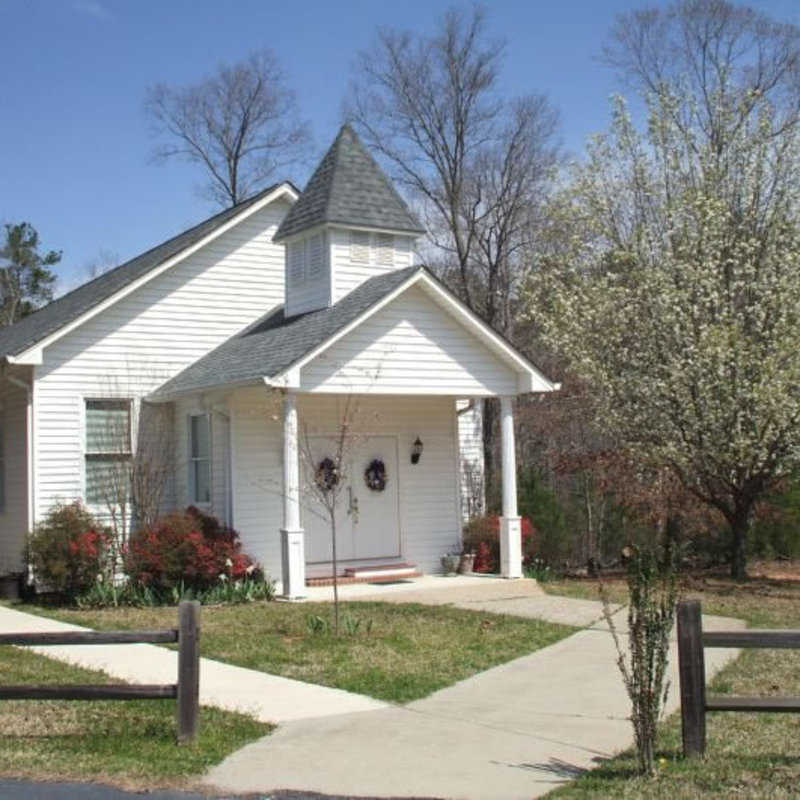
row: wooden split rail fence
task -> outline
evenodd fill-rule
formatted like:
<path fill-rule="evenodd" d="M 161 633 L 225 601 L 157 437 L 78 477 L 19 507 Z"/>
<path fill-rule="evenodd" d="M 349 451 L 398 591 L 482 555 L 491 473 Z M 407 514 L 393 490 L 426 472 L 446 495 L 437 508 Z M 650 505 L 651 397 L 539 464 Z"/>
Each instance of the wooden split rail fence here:
<path fill-rule="evenodd" d="M 679 602 L 677 612 L 678 645 L 683 747 L 685 757 L 702 755 L 706 748 L 706 712 L 711 711 L 748 712 L 800 712 L 800 697 L 740 697 L 721 695 L 706 695 L 704 648 L 767 648 L 800 649 L 800 630 L 752 630 L 717 632 L 704 632 L 702 628 L 701 605 L 698 600 Z"/>
<path fill-rule="evenodd" d="M 182 601 L 178 610 L 179 627 L 175 629 L 152 631 L 115 631 L 111 632 L 73 631 L 34 633 L 12 633 L 0 634 L 0 645 L 35 646 L 60 645 L 98 645 L 144 643 L 155 644 L 178 643 L 178 672 L 176 684 L 156 685 L 109 684 L 85 685 L 70 684 L 62 685 L 0 685 L 0 700 L 96 700 L 177 699 L 178 743 L 190 742 L 196 737 L 199 721 L 199 602 Z"/>

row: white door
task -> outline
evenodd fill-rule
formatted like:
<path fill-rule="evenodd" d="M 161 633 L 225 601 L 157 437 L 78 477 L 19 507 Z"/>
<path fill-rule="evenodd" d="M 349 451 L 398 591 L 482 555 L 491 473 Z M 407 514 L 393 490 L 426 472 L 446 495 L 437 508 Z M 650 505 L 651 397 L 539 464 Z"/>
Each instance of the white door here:
<path fill-rule="evenodd" d="M 352 490 L 357 513 L 353 513 L 354 559 L 374 559 L 400 556 L 398 450 L 397 438 L 393 436 L 373 436 L 360 443 L 354 454 L 352 473 Z M 374 459 L 382 461 L 385 467 L 385 487 L 379 491 L 368 487 L 364 473 Z"/>
<path fill-rule="evenodd" d="M 305 532 L 305 550 L 307 563 L 323 563 L 332 561 L 332 537 L 329 513 L 317 498 L 315 492 L 307 488 L 313 480 L 313 471 L 306 464 L 301 481 L 301 523 Z M 346 484 L 339 494 L 335 512 L 336 528 L 337 560 L 350 560 L 354 559 L 353 544 L 353 530 L 350 507 L 351 490 Z M 336 444 L 332 437 L 309 437 L 313 463 L 317 464 L 326 457 L 330 457 L 335 450 Z"/>
<path fill-rule="evenodd" d="M 399 502 L 397 441 L 394 436 L 374 436 L 359 442 L 348 460 L 346 481 L 340 493 L 336 511 L 336 527 L 337 561 L 354 561 L 396 557 L 400 555 Z M 302 522 L 305 532 L 306 559 L 309 564 L 330 562 L 332 558 L 332 539 L 329 519 L 325 510 L 309 491 L 304 491 L 302 502 Z M 386 474 L 385 487 L 380 491 L 368 488 L 364 472 L 375 458 L 384 462 Z M 333 440 L 327 437 L 314 437 L 315 463 L 325 458 L 325 449 L 332 450 Z M 306 476 L 303 483 L 307 486 L 310 477 Z"/>

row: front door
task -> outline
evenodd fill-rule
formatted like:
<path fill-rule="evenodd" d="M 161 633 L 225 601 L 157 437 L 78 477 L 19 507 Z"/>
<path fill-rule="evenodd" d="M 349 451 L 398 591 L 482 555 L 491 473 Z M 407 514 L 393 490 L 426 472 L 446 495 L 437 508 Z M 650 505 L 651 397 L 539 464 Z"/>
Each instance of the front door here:
<path fill-rule="evenodd" d="M 356 444 L 354 451 L 348 458 L 346 482 L 339 494 L 336 512 L 337 561 L 356 561 L 396 557 L 400 555 L 399 501 L 397 440 L 395 436 L 371 436 Z M 305 531 L 306 559 L 309 564 L 331 562 L 332 548 L 330 522 L 324 508 L 312 498 L 310 492 L 304 492 L 302 518 Z M 364 473 L 373 460 L 383 461 L 386 478 L 383 490 L 369 489 Z M 325 458 L 325 450 L 333 450 L 333 441 L 327 437 L 314 437 L 315 462 Z"/>

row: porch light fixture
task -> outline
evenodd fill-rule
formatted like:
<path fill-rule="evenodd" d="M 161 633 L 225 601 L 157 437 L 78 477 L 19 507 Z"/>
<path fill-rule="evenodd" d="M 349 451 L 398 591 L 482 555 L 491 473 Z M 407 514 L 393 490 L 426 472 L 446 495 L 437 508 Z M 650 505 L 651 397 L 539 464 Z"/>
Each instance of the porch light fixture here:
<path fill-rule="evenodd" d="M 424 448 L 422 443 L 419 437 L 417 437 L 412 446 L 411 455 L 411 464 L 417 464 L 419 461 Z"/>

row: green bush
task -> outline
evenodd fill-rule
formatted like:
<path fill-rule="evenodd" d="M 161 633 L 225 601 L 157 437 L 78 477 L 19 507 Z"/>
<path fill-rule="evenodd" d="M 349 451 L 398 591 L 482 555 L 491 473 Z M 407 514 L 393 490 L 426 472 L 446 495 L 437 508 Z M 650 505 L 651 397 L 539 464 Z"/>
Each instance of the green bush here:
<path fill-rule="evenodd" d="M 113 566 L 110 551 L 112 539 L 109 529 L 102 527 L 81 503 L 76 501 L 70 504 L 57 504 L 52 507 L 43 521 L 37 524 L 28 541 L 27 558 L 33 570 L 36 581 L 45 588 L 60 595 L 71 598 L 90 589 L 98 582 L 110 578 Z"/>
<path fill-rule="evenodd" d="M 518 503 L 520 516 L 530 518 L 537 533 L 535 556 L 548 564 L 557 566 L 570 559 L 573 543 L 570 538 L 565 513 L 555 493 L 545 485 L 537 469 L 530 467 L 518 470 Z"/>

